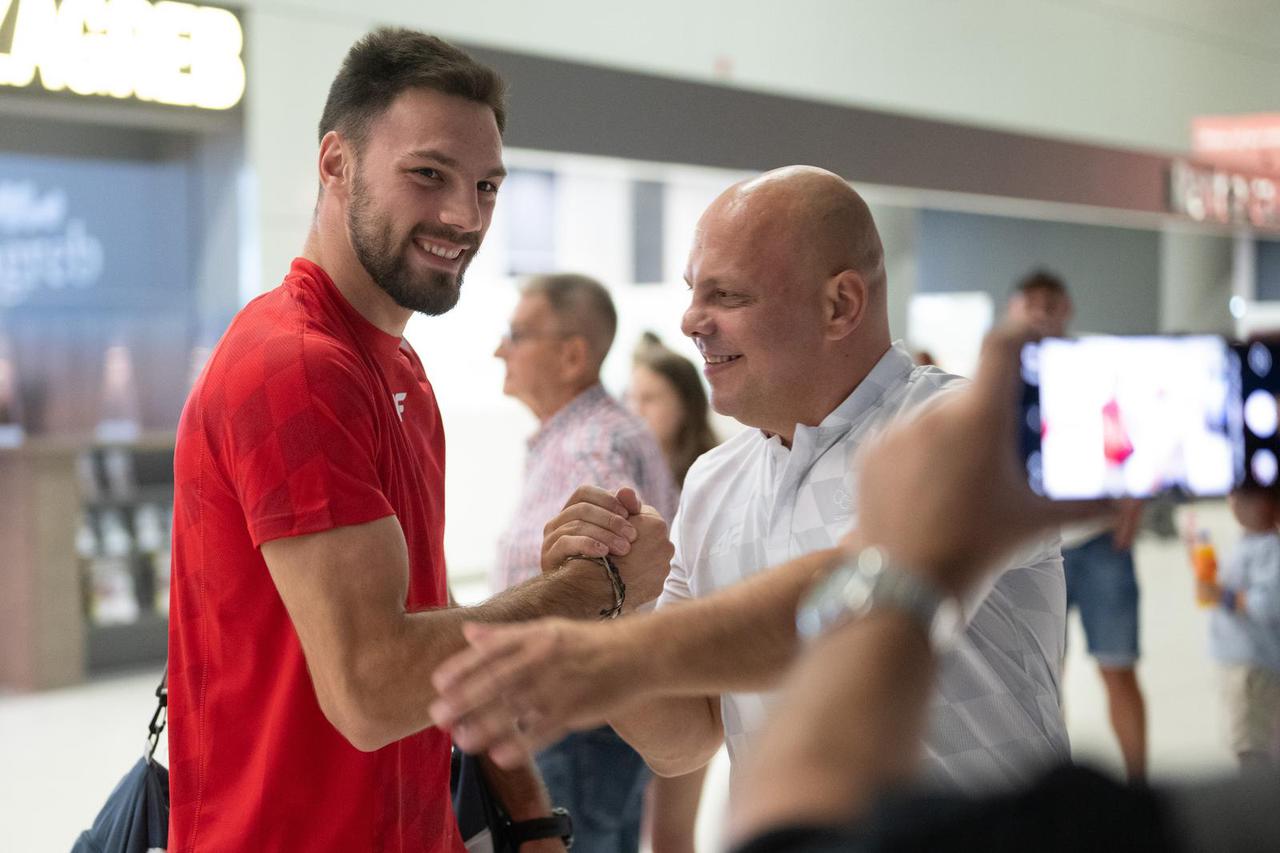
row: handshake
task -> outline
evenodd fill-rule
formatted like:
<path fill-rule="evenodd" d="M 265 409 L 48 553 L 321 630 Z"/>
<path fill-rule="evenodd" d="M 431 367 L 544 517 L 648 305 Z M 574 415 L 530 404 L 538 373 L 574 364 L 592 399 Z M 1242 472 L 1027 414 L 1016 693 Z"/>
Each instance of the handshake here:
<path fill-rule="evenodd" d="M 583 485 L 569 499 L 563 511 L 545 525 L 541 561 L 543 575 L 553 573 L 575 558 L 597 559 L 607 557 L 617 569 L 625 589 L 624 612 L 630 612 L 640 605 L 654 600 L 661 592 L 674 551 L 665 522 L 653 507 L 642 505 L 635 491 L 629 488 L 619 489 L 615 494 L 594 486 Z"/>
<path fill-rule="evenodd" d="M 531 753 L 557 741 L 570 731 L 603 724 L 606 712 L 630 693 L 636 648 L 625 641 L 625 623 L 545 618 L 528 622 L 499 625 L 467 623 L 462 630 L 470 646 L 444 662 L 431 678 L 439 696 L 429 709 L 435 724 L 451 730 L 455 742 L 469 752 L 487 752 L 500 766 L 515 767 L 526 761 Z M 624 614 L 654 600 L 661 593 L 674 552 L 666 523 L 652 507 L 642 505 L 634 490 L 622 487 L 616 494 L 593 486 L 582 486 L 571 496 L 562 512 L 545 525 L 540 567 L 544 574 L 554 574 L 576 559 L 609 557 L 625 586 Z M 592 590 L 593 600 L 607 601 L 613 592 L 609 577 L 601 566 L 598 591 Z"/>
<path fill-rule="evenodd" d="M 961 600 L 983 586 L 1015 548 L 1065 523 L 1115 513 L 1112 502 L 1052 502 L 1030 492 L 1018 453 L 1016 433 L 1020 354 L 1026 335 L 1013 327 L 999 329 L 988 338 L 975 382 L 893 425 L 860 448 L 856 529 L 837 547 L 808 552 L 708 595 L 626 619 L 606 622 L 545 619 L 510 625 L 466 624 L 462 630 L 470 646 L 442 663 L 431 676 L 437 695 L 429 714 L 467 752 L 486 752 L 500 766 L 513 767 L 569 732 L 610 722 L 659 772 L 675 776 L 701 766 L 724 736 L 719 697 L 728 692 L 758 692 L 777 688 L 799 655 L 794 622 L 800 598 L 858 548 L 874 545 L 935 589 Z M 674 554 L 661 519 L 626 489 L 615 494 L 584 486 L 545 528 L 542 569 L 552 573 L 575 556 L 612 556 L 625 581 L 628 608 L 658 596 Z M 612 593 L 601 569 L 598 588 L 589 593 L 592 603 Z"/>

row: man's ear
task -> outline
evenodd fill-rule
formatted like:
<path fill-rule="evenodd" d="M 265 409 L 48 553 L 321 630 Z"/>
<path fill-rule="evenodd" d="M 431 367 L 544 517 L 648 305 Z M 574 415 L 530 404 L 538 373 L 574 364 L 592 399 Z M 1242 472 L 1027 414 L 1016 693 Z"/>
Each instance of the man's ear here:
<path fill-rule="evenodd" d="M 587 371 L 592 356 L 587 338 L 582 335 L 571 335 L 562 341 L 561 376 L 566 380 L 576 381 Z"/>
<path fill-rule="evenodd" d="M 824 317 L 827 337 L 832 340 L 842 340 L 858 329 L 866 315 L 869 298 L 869 288 L 863 276 L 852 269 L 841 270 L 824 283 L 823 298 Z"/>
<path fill-rule="evenodd" d="M 334 192 L 347 195 L 354 174 L 355 164 L 354 152 L 349 142 L 336 131 L 331 130 L 325 134 L 320 143 L 318 163 L 319 178 L 322 190 L 326 193 Z"/>

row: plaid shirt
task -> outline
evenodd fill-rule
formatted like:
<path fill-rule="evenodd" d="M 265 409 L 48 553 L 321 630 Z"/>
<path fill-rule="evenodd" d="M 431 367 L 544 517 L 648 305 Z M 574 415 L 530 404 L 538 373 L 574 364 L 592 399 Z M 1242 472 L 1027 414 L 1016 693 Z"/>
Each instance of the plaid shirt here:
<path fill-rule="evenodd" d="M 548 419 L 528 441 L 522 490 L 514 518 L 499 541 L 499 558 L 490 583 L 495 593 L 539 575 L 544 525 L 561 511 L 567 499 L 579 485 L 592 484 L 612 491 L 627 485 L 635 489 L 644 503 L 654 506 L 669 523 L 675 512 L 677 495 L 670 469 L 648 427 L 619 404 L 597 383 L 583 392 Z"/>

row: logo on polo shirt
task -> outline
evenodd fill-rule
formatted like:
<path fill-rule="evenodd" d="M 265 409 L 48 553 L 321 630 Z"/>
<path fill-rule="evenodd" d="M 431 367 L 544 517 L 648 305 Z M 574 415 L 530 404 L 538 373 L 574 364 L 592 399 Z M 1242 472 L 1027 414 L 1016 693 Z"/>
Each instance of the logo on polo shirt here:
<path fill-rule="evenodd" d="M 407 396 L 407 392 L 397 392 L 392 394 L 397 413 L 402 422 L 405 409 L 404 402 Z"/>

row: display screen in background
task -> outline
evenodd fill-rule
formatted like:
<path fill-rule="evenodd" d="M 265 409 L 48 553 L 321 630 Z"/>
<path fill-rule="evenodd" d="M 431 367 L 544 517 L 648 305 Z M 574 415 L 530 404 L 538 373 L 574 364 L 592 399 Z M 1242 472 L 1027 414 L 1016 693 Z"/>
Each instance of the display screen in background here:
<path fill-rule="evenodd" d="M 1023 349 L 1023 377 L 1027 385 L 1023 413 L 1023 441 L 1029 480 L 1034 490 L 1057 500 L 1126 496 L 1145 497 L 1168 491 L 1204 496 L 1226 494 L 1237 481 L 1241 466 L 1239 358 L 1220 336 L 1099 337 L 1048 339 Z"/>

